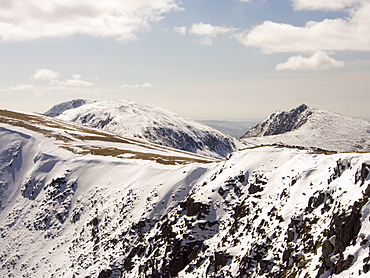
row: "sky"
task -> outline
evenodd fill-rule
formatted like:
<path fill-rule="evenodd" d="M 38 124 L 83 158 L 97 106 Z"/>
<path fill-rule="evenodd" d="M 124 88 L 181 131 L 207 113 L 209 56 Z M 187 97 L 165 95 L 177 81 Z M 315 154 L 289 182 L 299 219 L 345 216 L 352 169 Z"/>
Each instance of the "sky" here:
<path fill-rule="evenodd" d="M 146 0 L 0 0 L 0 108 L 43 113 L 55 104 L 77 98 L 97 100 L 125 99 L 146 102 L 159 106 L 193 119 L 233 120 L 262 119 L 277 110 L 289 110 L 303 103 L 311 107 L 333 111 L 346 115 L 370 120 L 370 0 L 158 0 L 154 1 Z"/>

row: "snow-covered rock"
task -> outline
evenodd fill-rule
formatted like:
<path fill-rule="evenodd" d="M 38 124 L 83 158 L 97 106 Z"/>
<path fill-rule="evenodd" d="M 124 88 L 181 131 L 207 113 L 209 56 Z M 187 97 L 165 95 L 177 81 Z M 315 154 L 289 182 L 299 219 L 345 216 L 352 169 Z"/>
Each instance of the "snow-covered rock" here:
<path fill-rule="evenodd" d="M 224 158 L 231 153 L 239 148 L 245 147 L 243 143 L 236 139 L 210 127 L 180 116 L 167 110 L 145 103 L 123 100 L 117 100 L 113 101 L 98 101 L 85 104 L 75 108 L 67 109 L 56 117 L 59 119 L 79 123 L 83 125 L 108 131 L 127 137 L 140 139 L 157 144 L 191 152 L 216 158 Z"/>
<path fill-rule="evenodd" d="M 82 99 L 75 99 L 70 101 L 69 101 L 58 104 L 54 106 L 46 112 L 44 114 L 48 116 L 55 117 L 56 117 L 63 113 L 63 112 L 68 110 L 71 109 L 79 107 L 85 104 L 92 103 L 92 101 L 90 101 Z"/>
<path fill-rule="evenodd" d="M 134 140 L 40 115 L 0 110 L 0 277 L 302 277 L 368 277 L 370 269 L 370 153 L 343 153 L 328 155 L 301 149 L 267 146 L 237 151 L 227 160 L 219 162 L 195 155 Z"/>
<path fill-rule="evenodd" d="M 370 151 L 370 122 L 360 119 L 353 118 L 329 111 L 310 108 L 303 104 L 296 108 L 289 111 L 278 111 L 274 113 L 246 133 L 241 138 L 244 142 L 257 145 L 278 144 L 300 146 L 309 148 L 312 147 L 341 152 L 357 152 Z"/>

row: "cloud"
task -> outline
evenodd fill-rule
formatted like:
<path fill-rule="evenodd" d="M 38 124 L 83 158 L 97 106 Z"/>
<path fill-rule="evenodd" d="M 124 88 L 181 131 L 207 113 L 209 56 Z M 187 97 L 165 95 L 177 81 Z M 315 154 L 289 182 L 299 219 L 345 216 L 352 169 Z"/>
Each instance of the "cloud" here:
<path fill-rule="evenodd" d="M 62 76 L 57 72 L 52 70 L 46 69 L 37 69 L 35 74 L 31 76 L 31 79 L 40 80 L 54 80 L 59 78 Z"/>
<path fill-rule="evenodd" d="M 361 4 L 362 3 L 367 0 L 324 0 L 326 1 L 320 0 L 293 0 L 292 3 L 293 7 L 297 10 L 342 10 L 348 7 Z"/>
<path fill-rule="evenodd" d="M 59 73 L 59 72 L 48 69 L 37 69 L 35 74 L 31 76 L 31 79 L 38 80 L 49 80 L 51 85 L 58 86 L 75 86 L 73 87 L 82 86 L 93 86 L 94 84 L 90 82 L 82 80 L 82 79 L 81 75 L 75 74 L 74 73 L 72 79 L 68 79 L 60 81 L 59 79 L 63 76 Z"/>
<path fill-rule="evenodd" d="M 18 84 L 20 85 L 10 86 L 4 86 L 1 90 L 0 88 L 0 92 L 18 91 L 31 91 L 35 90 L 36 87 L 32 85 L 28 84 Z"/>
<path fill-rule="evenodd" d="M 12 92 L 10 91 L 27 92 L 31 91 L 37 96 L 53 93 L 82 93 L 86 92 L 86 87 L 90 87 L 88 93 L 97 92 L 101 89 L 96 88 L 94 84 L 90 82 L 86 81 L 82 79 L 81 75 L 77 74 L 73 74 L 72 79 L 62 79 L 62 75 L 58 72 L 53 70 L 47 69 L 37 69 L 35 74 L 30 77 L 31 80 L 37 80 L 35 81 L 44 80 L 49 81 L 47 86 L 39 85 L 43 83 L 38 82 L 34 85 L 30 84 L 21 84 L 9 86 L 5 86 L 0 92 Z M 151 84 L 143 84 L 144 87 Z"/>
<path fill-rule="evenodd" d="M 142 87 L 145 88 L 151 88 L 155 87 L 151 84 L 149 83 L 146 83 L 142 84 Z"/>
<path fill-rule="evenodd" d="M 229 28 L 218 26 L 214 26 L 210 24 L 205 24 L 201 22 L 202 23 L 194 23 L 189 30 L 189 33 L 198 36 L 202 38 L 198 41 L 203 45 L 211 45 L 213 44 L 213 40 L 217 38 L 218 37 L 216 36 L 229 34 L 234 32 L 238 29 L 233 28 Z"/>
<path fill-rule="evenodd" d="M 93 86 L 94 84 L 90 82 L 81 80 L 77 80 L 72 79 L 68 80 L 67 80 L 60 82 L 60 85 L 65 86 Z"/>
<path fill-rule="evenodd" d="M 234 30 L 236 29 L 232 28 L 227 28 L 219 26 L 214 26 L 210 24 L 205 24 L 201 22 L 202 23 L 194 23 L 189 31 L 189 33 L 194 34 L 200 36 L 215 37 L 220 34 L 225 34 L 229 33 Z"/>
<path fill-rule="evenodd" d="M 26 91 L 33 90 L 36 88 L 32 85 L 28 84 L 20 84 L 15 86 L 11 86 L 6 90 L 21 91 Z"/>
<path fill-rule="evenodd" d="M 13 0 L 9 1 L 3 1 L 0 11 L 0 38 L 5 42 L 31 40 L 40 38 L 63 37 L 70 36 L 76 34 L 83 34 L 96 37 L 114 37 L 121 41 L 128 41 L 136 38 L 135 32 L 147 29 L 151 23 L 161 20 L 164 14 L 174 10 L 181 10 L 176 0 L 158 0 L 154 1 L 122 0 L 98 1 L 82 0 L 77 1 L 73 0 L 66 0 L 62 1 L 56 0 Z"/>
<path fill-rule="evenodd" d="M 174 27 L 175 32 L 179 33 L 183 35 L 186 35 L 187 31 L 187 27 L 186 26 L 182 26 L 180 27 Z"/>
<path fill-rule="evenodd" d="M 255 47 L 260 48 L 263 53 L 304 52 L 314 52 L 319 50 L 334 51 L 370 51 L 370 0 L 363 0 L 361 5 L 357 6 L 352 9 L 348 10 L 349 18 L 326 19 L 320 22 L 310 21 L 306 23 L 303 27 L 294 26 L 290 24 L 277 23 L 269 21 L 266 21 L 250 30 L 236 36 L 237 40 L 242 44 L 248 47 Z M 300 1 L 296 0 L 295 3 L 303 5 L 306 1 Z M 338 1 L 343 4 L 346 1 Z M 321 7 L 317 3 L 316 8 Z M 318 0 L 313 2 L 318 3 Z"/>
<path fill-rule="evenodd" d="M 316 51 L 312 56 L 308 58 L 300 56 L 294 56 L 289 58 L 287 62 L 278 64 L 276 67 L 277 72 L 278 71 L 290 70 L 295 71 L 309 71 L 326 70 L 332 68 L 338 68 L 343 67 L 344 63 L 342 61 L 338 61 L 333 58 L 329 57 L 326 52 L 322 51 Z"/>
<path fill-rule="evenodd" d="M 93 86 L 94 84 L 90 82 L 82 80 L 82 78 L 81 76 L 77 74 L 73 74 L 73 75 L 72 79 L 68 79 L 60 82 L 59 81 L 56 83 L 62 86 L 72 86 L 76 87 Z"/>
<path fill-rule="evenodd" d="M 152 84 L 148 83 L 144 83 L 142 84 L 137 84 L 133 85 L 129 84 L 124 84 L 120 87 L 125 88 L 153 88 L 154 86 Z"/>

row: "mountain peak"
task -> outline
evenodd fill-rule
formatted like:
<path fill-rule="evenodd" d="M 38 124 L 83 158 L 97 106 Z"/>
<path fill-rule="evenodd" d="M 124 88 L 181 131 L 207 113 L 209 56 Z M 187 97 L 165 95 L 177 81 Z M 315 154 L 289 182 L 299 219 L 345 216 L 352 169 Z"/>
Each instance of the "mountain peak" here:
<path fill-rule="evenodd" d="M 68 101 L 55 105 L 50 109 L 46 112 L 43 114 L 52 117 L 56 117 L 63 113 L 64 112 L 70 109 L 76 108 L 86 104 L 93 102 L 88 100 L 82 99 L 74 99 L 69 101 Z"/>
<path fill-rule="evenodd" d="M 301 104 L 301 105 L 289 111 L 278 111 L 272 114 L 266 119 L 254 127 L 245 134 L 242 138 L 261 136 L 275 135 L 285 133 L 297 129 L 307 122 L 306 121 L 312 113 L 312 109 L 310 109 L 306 104 Z"/>
<path fill-rule="evenodd" d="M 54 113 L 58 119 L 75 122 L 90 127 L 112 132 L 124 137 L 140 139 L 144 141 L 216 158 L 223 158 L 236 150 L 239 146 L 245 146 L 241 142 L 214 129 L 189 119 L 179 116 L 172 112 L 156 106 L 146 103 L 126 100 L 104 101 L 97 101 L 88 103 L 84 100 L 76 100 L 70 102 L 57 105 L 52 109 L 57 110 Z"/>
<path fill-rule="evenodd" d="M 247 132 L 242 138 L 245 143 L 254 144 L 254 145 L 279 144 L 294 146 L 300 146 L 308 148 L 317 148 L 339 152 L 366 152 L 370 150 L 370 122 L 329 111 L 310 108 L 303 104 L 291 110 L 283 112 L 278 111 L 272 114 L 266 119 Z"/>
<path fill-rule="evenodd" d="M 301 111 L 301 112 L 307 109 L 309 109 L 309 108 L 306 104 L 302 104 L 297 107 L 291 110 L 294 110 Z"/>

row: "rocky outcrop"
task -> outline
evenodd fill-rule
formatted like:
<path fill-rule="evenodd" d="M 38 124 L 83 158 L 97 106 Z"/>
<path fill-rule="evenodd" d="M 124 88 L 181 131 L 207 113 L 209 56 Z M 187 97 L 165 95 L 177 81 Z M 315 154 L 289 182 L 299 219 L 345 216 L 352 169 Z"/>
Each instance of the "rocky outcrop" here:
<path fill-rule="evenodd" d="M 249 144 L 260 145 L 269 145 L 285 147 L 304 148 L 309 149 L 315 152 L 322 152 L 326 153 L 333 152 L 370 152 L 370 122 L 362 119 L 358 119 L 339 114 L 334 112 L 307 107 L 303 104 L 289 111 L 277 111 L 251 129 L 241 137 L 242 141 Z"/>
<path fill-rule="evenodd" d="M 309 107 L 303 104 L 289 111 L 284 111 L 282 112 L 278 111 L 270 115 L 270 117 L 258 124 L 241 137 L 242 138 L 261 136 L 275 135 L 285 133 L 297 129 L 306 123 L 308 119 L 313 112 Z"/>

